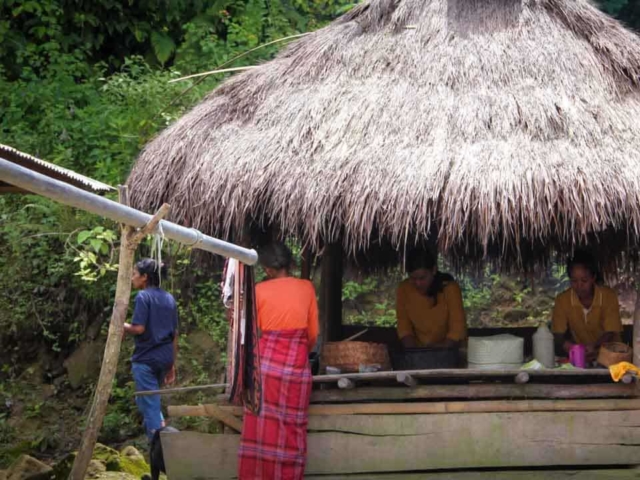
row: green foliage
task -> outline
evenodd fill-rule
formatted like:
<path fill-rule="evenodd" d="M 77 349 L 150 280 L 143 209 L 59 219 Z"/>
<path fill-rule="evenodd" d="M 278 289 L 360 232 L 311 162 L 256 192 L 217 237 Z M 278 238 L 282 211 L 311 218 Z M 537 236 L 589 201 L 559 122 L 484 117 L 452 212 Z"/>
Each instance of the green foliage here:
<path fill-rule="evenodd" d="M 115 259 L 117 253 L 115 248 L 116 234 L 114 230 L 106 229 L 101 225 L 90 230 L 82 230 L 77 235 L 77 240 L 78 248 L 71 246 L 76 252 L 77 256 L 73 259 L 79 266 L 79 271 L 75 273 L 87 282 L 96 282 L 99 278 L 103 277 L 109 272 L 116 272 L 118 268 Z"/>
<path fill-rule="evenodd" d="M 317 28 L 352 6 L 352 2 L 343 0 L 217 0 L 210 2 L 199 0 L 130 1 L 106 0 L 83 2 L 72 0 L 1 0 L 0 5 L 0 70 L 4 70 L 10 79 L 21 78 L 26 72 L 41 76 L 55 60 L 63 57 L 81 67 L 74 72 L 82 78 L 89 74 L 92 65 L 103 63 L 111 73 L 121 68 L 128 57 L 140 56 L 154 66 L 169 64 L 176 52 L 181 57 L 180 68 L 197 66 L 193 62 L 196 53 L 204 53 L 197 65 L 208 63 L 209 68 L 234 50 L 257 45 L 289 34 Z"/>
<path fill-rule="evenodd" d="M 211 2 L 180 0 L 126 2 L 115 0 L 80 2 L 73 0 L 0 0 L 0 141 L 114 186 L 124 181 L 141 147 L 155 134 L 183 114 L 222 78 L 211 78 L 199 85 L 189 82 L 171 84 L 167 82 L 186 73 L 209 70 L 249 49 L 271 40 L 321 26 L 351 4 L 343 0 L 218 0 Z M 4 196 L 0 202 L 0 341 L 9 347 L 0 352 L 4 374 L 15 376 L 20 359 L 37 354 L 37 349 L 24 347 L 35 343 L 64 355 L 70 351 L 92 321 L 106 320 L 110 312 L 117 260 L 117 226 L 41 198 Z M 225 338 L 227 326 L 219 302 L 219 286 L 209 278 L 201 284 L 193 284 L 194 295 L 179 295 L 183 319 L 207 330 L 220 343 Z M 280 45 L 260 49 L 235 64 L 252 63 L 271 58 Z"/>
<path fill-rule="evenodd" d="M 394 289 L 399 277 L 393 273 L 387 277 L 383 278 L 375 277 L 367 277 L 360 281 L 351 280 L 344 282 L 342 296 L 345 311 L 344 318 L 345 324 L 385 327 L 392 327 L 396 325 L 395 302 L 391 299 L 386 297 L 381 291 L 390 287 Z"/>
<path fill-rule="evenodd" d="M 630 0 L 599 0 L 603 10 L 610 14 L 614 16 L 619 14 L 623 8 L 627 6 Z"/>
<path fill-rule="evenodd" d="M 623 22 L 629 27 L 633 29 L 637 32 L 640 32 L 640 3 L 636 0 L 597 0 L 602 9 L 609 14 L 617 18 Z"/>

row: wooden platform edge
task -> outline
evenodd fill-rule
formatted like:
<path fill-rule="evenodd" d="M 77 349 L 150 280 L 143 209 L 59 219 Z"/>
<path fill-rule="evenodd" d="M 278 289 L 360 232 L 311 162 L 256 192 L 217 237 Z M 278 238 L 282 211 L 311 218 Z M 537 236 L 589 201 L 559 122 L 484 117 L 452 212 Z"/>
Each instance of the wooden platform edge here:
<path fill-rule="evenodd" d="M 427 415 L 347 415 L 310 417 L 307 475 L 379 474 L 387 471 L 391 475 L 406 472 L 482 469 L 502 469 L 573 466 L 592 467 L 634 465 L 640 460 L 640 429 L 634 427 L 640 420 L 640 410 L 627 411 L 483 413 Z M 194 432 L 180 432 L 162 436 L 169 478 L 198 478 L 203 480 L 234 477 L 237 473 L 237 458 L 240 439 L 239 435 L 211 435 Z"/>
<path fill-rule="evenodd" d="M 311 405 L 309 409 L 309 415 L 352 415 L 423 414 L 463 413 L 555 412 L 572 411 L 607 411 L 640 410 L 640 399 L 597 399 L 593 400 L 530 400 L 496 401 L 444 402 L 396 403 L 347 404 L 339 405 Z M 223 406 L 211 404 L 193 406 L 187 405 L 169 406 L 168 410 L 170 417 L 212 417 L 225 422 L 218 416 L 220 412 L 234 418 L 243 416 L 243 408 L 236 406 Z"/>

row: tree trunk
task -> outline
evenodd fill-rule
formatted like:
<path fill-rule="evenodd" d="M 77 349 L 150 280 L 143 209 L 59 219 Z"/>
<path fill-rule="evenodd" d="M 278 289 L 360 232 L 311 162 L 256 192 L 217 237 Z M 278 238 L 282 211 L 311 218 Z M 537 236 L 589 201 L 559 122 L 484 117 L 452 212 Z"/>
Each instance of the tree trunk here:
<path fill-rule="evenodd" d="M 114 304 L 101 370 L 93 401 L 78 453 L 74 461 L 70 476 L 70 480 L 83 480 L 92 457 L 97 438 L 102 425 L 116 372 L 131 291 L 131 280 L 135 250 L 142 239 L 155 228 L 163 216 L 167 213 L 169 206 L 165 204 L 145 227 L 137 234 L 133 227 L 124 226 L 122 230 L 116 291 Z M 121 203 L 126 202 L 126 190 L 121 190 Z"/>

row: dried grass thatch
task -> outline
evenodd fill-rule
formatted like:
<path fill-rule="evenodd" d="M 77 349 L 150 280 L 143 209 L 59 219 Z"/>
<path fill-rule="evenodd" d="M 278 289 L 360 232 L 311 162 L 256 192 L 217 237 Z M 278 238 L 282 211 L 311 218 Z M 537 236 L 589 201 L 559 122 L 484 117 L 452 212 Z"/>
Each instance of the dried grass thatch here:
<path fill-rule="evenodd" d="M 295 43 L 273 61 L 230 79 L 146 147 L 129 178 L 133 206 L 151 211 L 165 201 L 171 203 L 173 219 L 225 238 L 249 216 L 317 244 L 340 237 L 349 251 L 366 250 L 371 241 L 382 240 L 400 248 L 437 230 L 441 251 L 459 256 L 481 257 L 492 253 L 503 259 L 520 260 L 524 251 L 542 253 L 553 247 L 569 249 L 588 240 L 607 238 L 607 248 L 635 246 L 640 234 L 640 38 L 584 0 L 370 0 L 327 27 Z"/>

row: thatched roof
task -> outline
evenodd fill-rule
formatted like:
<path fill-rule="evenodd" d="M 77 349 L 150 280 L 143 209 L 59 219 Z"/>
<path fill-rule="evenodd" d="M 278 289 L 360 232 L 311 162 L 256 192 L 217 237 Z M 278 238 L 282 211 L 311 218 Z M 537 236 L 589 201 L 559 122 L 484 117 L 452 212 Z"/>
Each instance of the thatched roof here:
<path fill-rule="evenodd" d="M 295 43 L 271 62 L 231 78 L 144 148 L 129 180 L 133 206 L 151 211 L 165 201 L 171 203 L 173 220 L 224 237 L 248 217 L 278 224 L 284 232 L 298 235 L 315 244 L 340 237 L 347 249 L 360 250 L 381 238 L 399 248 L 437 230 L 441 250 L 475 256 L 491 252 L 517 259 L 523 249 L 569 248 L 595 236 L 615 238 L 618 247 L 637 242 L 640 232 L 640 38 L 584 0 L 370 0 L 327 27 Z"/>

